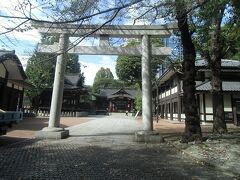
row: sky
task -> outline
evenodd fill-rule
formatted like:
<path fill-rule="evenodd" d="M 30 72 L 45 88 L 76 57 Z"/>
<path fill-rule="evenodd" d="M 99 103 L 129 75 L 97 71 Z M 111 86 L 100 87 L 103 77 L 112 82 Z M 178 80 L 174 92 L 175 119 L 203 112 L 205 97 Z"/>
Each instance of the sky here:
<path fill-rule="evenodd" d="M 7 27 L 12 27 L 19 23 L 23 20 L 17 20 L 2 18 L 0 18 L 0 49 L 14 50 L 21 61 L 25 70 L 27 61 L 31 56 L 36 48 L 37 44 L 40 42 L 41 36 L 36 29 L 31 29 L 23 32 L 13 31 L 6 34 L 2 34 L 2 32 L 5 32 Z M 117 56 L 103 56 L 95 55 L 97 56 L 89 55 L 79 55 L 79 61 L 82 65 L 82 69 L 81 69 L 85 76 L 85 85 L 92 85 L 96 72 L 102 67 L 106 68 L 110 68 L 115 78 L 117 78 L 115 71 L 115 68 Z M 8 0 L 0 4 L 0 14 L 3 15 L 22 16 L 22 12 L 17 5 L 19 1 L 21 2 L 25 0 Z M 30 0 L 33 6 L 35 6 L 33 13 L 34 17 L 41 17 L 43 20 L 45 16 L 43 9 L 39 8 L 37 4 L 33 4 L 37 1 Z M 95 43 L 90 40 L 84 40 L 80 45 L 92 45 Z M 126 24 L 131 24 L 134 22 L 130 19 L 129 19 L 123 23 Z M 145 24 L 145 22 L 139 21 L 135 25 L 140 25 Z M 109 5 L 115 1 L 109 0 Z M 136 11 L 128 12 L 133 15 Z"/>
<path fill-rule="evenodd" d="M 40 42 L 41 36 L 36 29 L 32 29 L 25 32 L 19 32 L 15 31 L 5 34 L 0 34 L 0 49 L 11 50 L 15 50 L 15 52 L 20 59 L 24 69 L 26 69 L 27 61 L 31 56 L 36 48 L 37 44 Z M 115 68 L 117 56 L 102 56 L 98 55 L 94 56 L 94 55 L 89 56 L 85 55 L 79 55 L 79 61 L 82 65 L 82 69 L 81 69 L 85 76 L 85 85 L 92 85 L 96 73 L 101 67 L 110 68 L 115 78 L 117 78 L 115 71 Z M 19 0 L 9 0 L 0 4 L 0 13 L 4 15 L 8 15 L 21 16 L 22 14 L 16 10 L 16 6 Z M 3 18 L 0 18 L 0 33 L 4 32 L 6 31 L 5 27 L 9 27 L 13 26 L 21 21 L 16 20 L 16 23 L 12 20 L 7 20 Z M 91 40 L 89 41 L 83 41 L 80 45 L 91 45 Z M 35 12 L 35 14 L 41 14 L 41 12 Z"/>
<path fill-rule="evenodd" d="M 117 56 L 109 56 L 91 55 L 80 55 L 79 58 L 80 63 L 84 66 L 82 66 L 82 71 L 84 72 L 85 78 L 85 84 L 88 85 L 92 85 L 96 72 L 102 67 L 106 68 L 110 68 L 110 69 L 113 74 L 115 79 L 117 78 L 115 68 Z"/>

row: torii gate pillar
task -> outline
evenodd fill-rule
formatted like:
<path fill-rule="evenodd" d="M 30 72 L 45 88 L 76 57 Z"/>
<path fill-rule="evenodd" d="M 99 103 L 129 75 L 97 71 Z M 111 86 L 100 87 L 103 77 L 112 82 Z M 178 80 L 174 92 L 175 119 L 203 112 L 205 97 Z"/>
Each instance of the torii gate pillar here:
<path fill-rule="evenodd" d="M 51 104 L 50 114 L 48 127 L 43 128 L 42 131 L 37 132 L 36 135 L 37 138 L 56 139 L 60 139 L 65 138 L 69 136 L 69 130 L 64 130 L 64 129 L 60 127 L 60 120 L 62 104 L 63 93 L 64 85 L 64 76 L 66 67 L 66 63 L 63 57 L 66 52 L 66 51 L 68 44 L 68 36 L 65 34 L 60 34 L 58 51 L 59 49 L 59 54 L 57 57 L 54 80 L 53 90 Z"/>
<path fill-rule="evenodd" d="M 147 131 L 151 131 L 153 130 L 152 111 L 152 89 L 151 84 L 152 86 L 151 79 L 151 60 L 149 36 L 145 35 L 142 38 L 142 110 L 143 126 L 143 130 Z"/>
<path fill-rule="evenodd" d="M 151 49 L 149 39 L 150 39 L 148 35 L 143 35 L 142 38 L 142 113 L 143 127 L 143 131 L 139 131 L 135 133 L 135 140 L 138 142 L 143 142 L 160 143 L 164 141 L 164 140 L 161 135 L 157 132 L 153 131 L 153 127 L 152 108 L 152 93 L 151 72 Z"/>

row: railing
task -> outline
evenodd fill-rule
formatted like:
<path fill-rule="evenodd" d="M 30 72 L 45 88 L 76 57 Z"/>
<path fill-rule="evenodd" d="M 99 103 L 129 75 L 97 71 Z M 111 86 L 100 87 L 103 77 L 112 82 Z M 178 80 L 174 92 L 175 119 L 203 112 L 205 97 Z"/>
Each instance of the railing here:
<path fill-rule="evenodd" d="M 0 124 L 8 124 L 13 122 L 17 122 L 16 123 L 22 120 L 23 116 L 23 113 L 21 112 L 11 111 L 8 111 L 4 112 L 0 112 Z"/>
<path fill-rule="evenodd" d="M 12 111 L 9 111 L 5 112 L 0 112 L 0 135 L 5 135 L 7 131 L 7 128 L 12 126 L 12 124 L 17 123 L 22 120 L 23 117 L 23 113 L 21 112 Z"/>

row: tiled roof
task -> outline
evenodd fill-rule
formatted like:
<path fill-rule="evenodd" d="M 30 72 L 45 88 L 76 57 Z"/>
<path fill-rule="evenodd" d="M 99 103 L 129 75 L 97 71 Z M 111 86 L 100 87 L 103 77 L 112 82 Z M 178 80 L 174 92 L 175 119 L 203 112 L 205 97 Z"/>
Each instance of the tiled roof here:
<path fill-rule="evenodd" d="M 137 90 L 133 89 L 127 89 L 123 88 L 121 89 L 111 88 L 108 88 L 104 89 L 100 89 L 99 96 L 104 96 L 108 98 L 112 98 L 120 96 L 119 92 L 123 92 L 122 93 L 121 95 L 125 97 L 127 97 L 133 99 L 134 99 L 137 93 Z"/>
<path fill-rule="evenodd" d="M 235 82 L 223 81 L 222 84 L 223 91 L 235 91 L 239 92 L 240 90 L 240 82 Z M 211 81 L 205 81 L 207 82 L 203 82 L 203 83 L 196 86 L 196 91 L 210 91 L 212 88 L 210 82 Z"/>
<path fill-rule="evenodd" d="M 81 80 L 81 76 L 78 74 L 74 74 L 70 75 L 65 75 L 64 80 L 64 87 L 67 88 L 71 88 L 82 87 Z"/>
<path fill-rule="evenodd" d="M 239 72 L 240 70 L 240 60 L 234 60 L 222 59 L 222 67 L 221 71 L 224 72 Z M 178 72 L 171 70 L 173 69 L 169 69 L 166 71 L 159 77 L 158 82 L 160 84 L 162 84 L 170 79 L 173 75 L 177 73 Z M 195 62 L 195 66 L 197 70 L 198 71 L 202 71 L 206 72 L 207 71 L 211 71 L 208 66 L 208 62 L 205 60 L 196 60 Z"/>
<path fill-rule="evenodd" d="M 236 60 L 234 60 L 222 59 L 222 61 L 221 66 L 227 68 L 233 67 L 238 68 L 240 68 L 240 61 Z M 208 66 L 208 62 L 204 60 L 198 60 L 195 62 L 195 66 L 198 67 L 206 67 Z"/>
<path fill-rule="evenodd" d="M 9 79 L 21 80 L 25 80 L 27 77 L 24 71 L 21 63 L 19 59 L 15 53 L 15 51 L 12 51 L 0 50 L 0 63 L 3 63 L 5 66 L 9 74 Z"/>
<path fill-rule="evenodd" d="M 2 50 L 0 50 L 0 56 L 7 54 L 11 54 L 9 53 L 14 54 L 14 51 Z"/>

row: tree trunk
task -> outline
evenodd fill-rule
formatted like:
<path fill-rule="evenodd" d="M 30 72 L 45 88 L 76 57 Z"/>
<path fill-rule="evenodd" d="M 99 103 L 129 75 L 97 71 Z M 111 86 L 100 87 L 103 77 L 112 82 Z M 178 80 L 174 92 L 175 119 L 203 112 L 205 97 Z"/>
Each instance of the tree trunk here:
<path fill-rule="evenodd" d="M 221 63 L 222 51 L 220 39 L 221 31 L 221 25 L 224 9 L 224 8 L 220 9 L 218 9 L 218 13 L 212 20 L 213 29 L 212 36 L 211 41 L 212 39 L 212 51 L 211 60 L 209 60 L 209 65 L 212 72 L 212 80 L 211 78 L 212 92 L 213 112 L 213 132 L 222 134 L 227 132 L 226 122 L 225 121 L 224 108 L 224 104 L 222 91 L 221 70 Z"/>
<path fill-rule="evenodd" d="M 178 22 L 178 26 L 181 33 L 181 37 L 183 48 L 183 93 L 184 91 L 183 100 L 183 104 L 185 112 L 185 129 L 184 133 L 183 142 L 188 142 L 198 140 L 202 141 L 202 135 L 201 131 L 200 120 L 197 109 L 197 105 L 195 95 L 195 62 L 196 54 L 194 45 L 192 41 L 191 34 L 189 30 L 188 19 L 185 4 L 184 6 L 184 1 L 180 0 L 176 0 L 176 11 L 177 15 L 176 18 Z"/>

